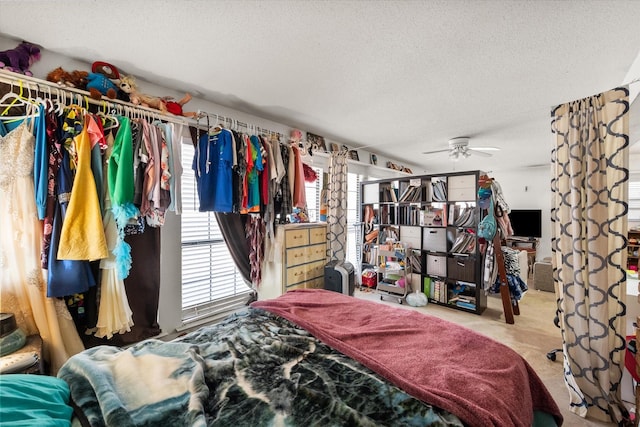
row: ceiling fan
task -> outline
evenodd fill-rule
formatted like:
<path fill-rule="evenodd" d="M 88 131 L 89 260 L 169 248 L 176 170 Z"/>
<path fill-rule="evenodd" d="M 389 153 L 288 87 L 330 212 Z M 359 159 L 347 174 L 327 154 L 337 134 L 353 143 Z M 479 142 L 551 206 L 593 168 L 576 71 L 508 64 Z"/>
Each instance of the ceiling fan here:
<path fill-rule="evenodd" d="M 485 157 L 490 157 L 493 155 L 484 151 L 498 151 L 500 148 L 492 147 L 469 147 L 469 137 L 458 137 L 449 140 L 448 142 L 449 148 L 429 151 L 423 152 L 423 154 L 430 154 L 442 152 L 449 152 L 449 157 L 453 160 L 457 160 L 461 158 L 466 158 L 473 154 Z"/>

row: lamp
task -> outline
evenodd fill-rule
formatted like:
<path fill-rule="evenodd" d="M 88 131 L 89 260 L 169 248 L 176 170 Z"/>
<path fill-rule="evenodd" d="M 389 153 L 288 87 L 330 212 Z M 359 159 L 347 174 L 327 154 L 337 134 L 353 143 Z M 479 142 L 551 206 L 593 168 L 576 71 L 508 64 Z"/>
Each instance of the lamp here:
<path fill-rule="evenodd" d="M 464 147 L 453 147 L 449 152 L 449 158 L 453 161 L 457 161 L 461 159 L 462 158 L 467 158 L 472 154 Z"/>

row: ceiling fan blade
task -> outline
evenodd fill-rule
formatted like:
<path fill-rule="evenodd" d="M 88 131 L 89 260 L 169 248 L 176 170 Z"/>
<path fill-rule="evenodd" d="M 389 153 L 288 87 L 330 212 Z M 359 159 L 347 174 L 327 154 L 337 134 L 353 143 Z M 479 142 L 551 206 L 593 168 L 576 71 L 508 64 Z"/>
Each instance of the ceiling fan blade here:
<path fill-rule="evenodd" d="M 477 150 L 479 149 L 469 147 L 468 150 L 472 152 L 473 152 L 474 155 L 478 155 L 484 157 L 492 157 L 492 154 L 481 151 Z"/>
<path fill-rule="evenodd" d="M 435 150 L 422 152 L 422 154 L 431 154 L 443 152 L 447 152 L 451 150 L 448 148 L 444 148 L 446 149 Z"/>
<path fill-rule="evenodd" d="M 469 149 L 477 150 L 490 151 L 500 151 L 501 149 L 497 147 L 487 146 L 475 146 L 473 147 L 469 147 Z"/>

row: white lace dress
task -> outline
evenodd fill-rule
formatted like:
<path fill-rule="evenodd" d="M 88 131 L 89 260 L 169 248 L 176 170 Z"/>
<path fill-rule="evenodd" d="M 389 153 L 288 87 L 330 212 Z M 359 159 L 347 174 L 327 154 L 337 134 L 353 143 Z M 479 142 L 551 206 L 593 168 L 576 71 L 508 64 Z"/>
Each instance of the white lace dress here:
<path fill-rule="evenodd" d="M 28 125 L 24 121 L 5 136 L 0 138 L 0 311 L 14 313 L 19 327 L 27 334 L 40 334 L 44 344 L 44 356 L 50 364 L 51 371 L 54 375 L 68 357 L 84 349 L 72 319 L 63 301 L 46 297 L 46 276 L 40 265 L 40 259 L 42 228 L 38 219 L 34 191 L 33 171 L 34 153 L 34 136 Z"/>

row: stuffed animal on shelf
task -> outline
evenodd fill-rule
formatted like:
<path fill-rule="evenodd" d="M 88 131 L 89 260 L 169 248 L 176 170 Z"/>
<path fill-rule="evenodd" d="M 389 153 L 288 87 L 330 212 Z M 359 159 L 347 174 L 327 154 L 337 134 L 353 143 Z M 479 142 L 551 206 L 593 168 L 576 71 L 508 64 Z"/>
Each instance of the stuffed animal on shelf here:
<path fill-rule="evenodd" d="M 61 67 L 59 67 L 47 73 L 46 80 L 56 83 L 62 86 L 75 88 L 84 90 L 86 89 L 88 72 L 76 70 L 69 72 L 65 70 Z"/>
<path fill-rule="evenodd" d="M 138 91 L 134 76 L 123 76 L 120 82 L 119 87 L 121 90 L 129 95 L 130 102 L 136 105 L 141 105 L 145 107 L 155 108 L 163 113 L 169 113 L 189 117 L 194 117 L 198 114 L 195 112 L 184 112 L 182 106 L 191 100 L 191 95 L 187 93 L 183 98 L 178 101 L 174 101 L 169 97 L 162 98 L 142 93 Z"/>
<path fill-rule="evenodd" d="M 92 64 L 92 72 L 88 73 L 86 89 L 90 92 L 92 99 L 101 99 L 103 95 L 108 97 L 110 99 L 116 99 L 118 87 L 114 81 L 119 82 L 120 76 L 117 68 L 108 63 L 97 61 Z"/>
<path fill-rule="evenodd" d="M 33 73 L 29 69 L 32 64 L 40 59 L 40 48 L 33 44 L 22 41 L 16 48 L 0 52 L 0 68 L 10 71 L 23 74 L 29 76 L 33 76 Z"/>

